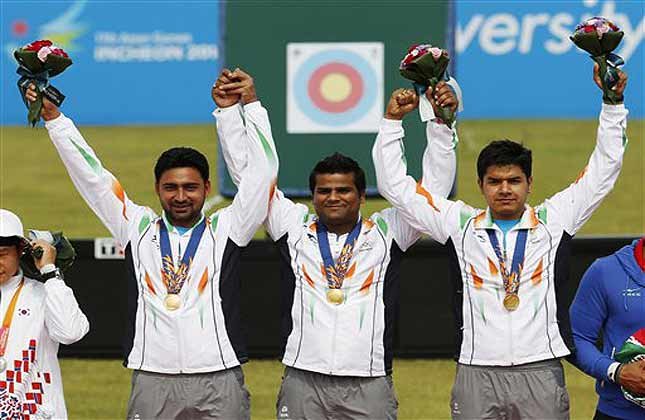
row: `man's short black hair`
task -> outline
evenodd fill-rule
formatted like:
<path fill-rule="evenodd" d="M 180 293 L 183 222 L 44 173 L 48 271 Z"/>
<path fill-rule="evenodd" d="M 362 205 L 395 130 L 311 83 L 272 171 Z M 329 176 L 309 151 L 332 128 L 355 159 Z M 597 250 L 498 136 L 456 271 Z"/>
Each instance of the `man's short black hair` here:
<path fill-rule="evenodd" d="M 488 168 L 492 166 L 499 166 L 516 165 L 520 167 L 528 179 L 532 173 L 532 151 L 521 144 L 507 139 L 503 140 L 496 140 L 489 143 L 479 154 L 477 162 L 478 179 L 482 182 Z"/>
<path fill-rule="evenodd" d="M 363 170 L 356 161 L 351 158 L 337 152 L 332 155 L 325 158 L 318 162 L 313 169 L 309 177 L 309 184 L 312 195 L 316 185 L 316 176 L 320 174 L 335 174 L 337 173 L 344 174 L 353 173 L 354 183 L 359 193 L 364 194 L 366 187 L 366 183 L 365 174 Z"/>
<path fill-rule="evenodd" d="M 201 152 L 189 147 L 175 147 L 165 151 L 159 156 L 154 169 L 155 181 L 158 182 L 163 173 L 170 169 L 188 167 L 195 168 L 200 174 L 204 181 L 209 180 L 209 165 L 207 159 Z"/>

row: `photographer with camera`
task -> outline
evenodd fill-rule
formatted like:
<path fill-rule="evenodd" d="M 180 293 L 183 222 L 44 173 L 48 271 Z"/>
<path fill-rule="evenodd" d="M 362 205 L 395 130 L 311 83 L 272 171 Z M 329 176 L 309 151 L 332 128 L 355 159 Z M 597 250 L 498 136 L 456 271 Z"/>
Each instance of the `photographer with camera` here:
<path fill-rule="evenodd" d="M 70 344 L 81 339 L 89 330 L 88 320 L 80 309 L 72 291 L 64 282 L 60 270 L 55 265 L 57 249 L 42 238 L 29 242 L 23 235 L 23 226 L 19 218 L 12 212 L 0 208 L 0 315 L 2 322 L 0 329 L 0 418 L 21 418 L 26 415 L 41 418 L 67 418 L 60 370 L 57 358 L 59 343 Z M 30 258 L 41 273 L 38 280 L 25 275 L 20 265 Z"/>

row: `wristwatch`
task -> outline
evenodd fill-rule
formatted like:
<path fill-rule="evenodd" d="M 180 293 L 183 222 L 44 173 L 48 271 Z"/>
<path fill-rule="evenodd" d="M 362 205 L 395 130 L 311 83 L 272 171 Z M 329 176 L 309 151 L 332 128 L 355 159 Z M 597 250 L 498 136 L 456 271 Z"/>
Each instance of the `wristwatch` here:
<path fill-rule="evenodd" d="M 45 281 L 50 279 L 52 278 L 56 278 L 63 279 L 63 275 L 59 268 L 56 267 L 52 264 L 48 264 L 42 268 L 41 271 L 41 279 Z"/>

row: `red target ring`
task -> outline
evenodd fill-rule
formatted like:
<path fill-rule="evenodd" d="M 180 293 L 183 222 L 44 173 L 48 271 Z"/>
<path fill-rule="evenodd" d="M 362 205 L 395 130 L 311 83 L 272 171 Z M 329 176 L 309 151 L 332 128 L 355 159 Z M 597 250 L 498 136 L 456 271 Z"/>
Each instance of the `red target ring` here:
<path fill-rule="evenodd" d="M 345 112 L 357 105 L 363 95 L 364 87 L 362 78 L 358 72 L 352 67 L 346 64 L 338 62 L 331 62 L 320 67 L 313 72 L 309 80 L 307 88 L 309 97 L 314 105 L 323 111 L 331 113 L 340 113 Z M 339 101 L 331 101 L 323 96 L 322 87 L 323 82 L 330 74 L 339 74 L 345 76 L 349 82 L 350 86 L 350 92 L 345 98 Z"/>

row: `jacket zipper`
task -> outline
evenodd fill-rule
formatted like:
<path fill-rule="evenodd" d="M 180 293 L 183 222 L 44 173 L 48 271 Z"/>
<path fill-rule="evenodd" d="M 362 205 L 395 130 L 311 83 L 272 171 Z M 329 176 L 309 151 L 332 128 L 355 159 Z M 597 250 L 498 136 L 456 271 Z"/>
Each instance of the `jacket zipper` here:
<path fill-rule="evenodd" d="M 335 349 L 336 343 L 336 333 L 337 329 L 338 313 L 339 307 L 335 307 L 334 309 L 333 307 L 334 313 L 334 323 L 332 333 L 333 331 L 331 353 L 332 357 L 330 369 L 330 374 L 334 374 L 333 373 L 335 369 L 336 355 Z"/>
<path fill-rule="evenodd" d="M 175 317 L 173 319 L 175 334 L 177 338 L 178 346 L 178 352 L 179 372 L 180 374 L 184 372 L 184 361 L 183 357 L 184 353 L 183 338 L 178 323 L 177 318 L 178 314 L 175 314 Z M 180 263 L 183 256 L 181 253 L 181 241 L 182 237 L 178 233 L 178 246 L 177 259 L 175 263 L 176 269 Z M 182 310 L 181 306 L 178 310 Z"/>
<path fill-rule="evenodd" d="M 508 320 L 509 328 L 509 349 L 510 363 L 512 367 L 514 364 L 513 328 L 512 317 L 512 311 L 507 311 Z M 506 266 L 513 268 L 509 264 L 509 257 L 507 249 L 506 235 L 502 231 L 503 248 L 504 246 L 503 255 L 504 261 Z"/>

